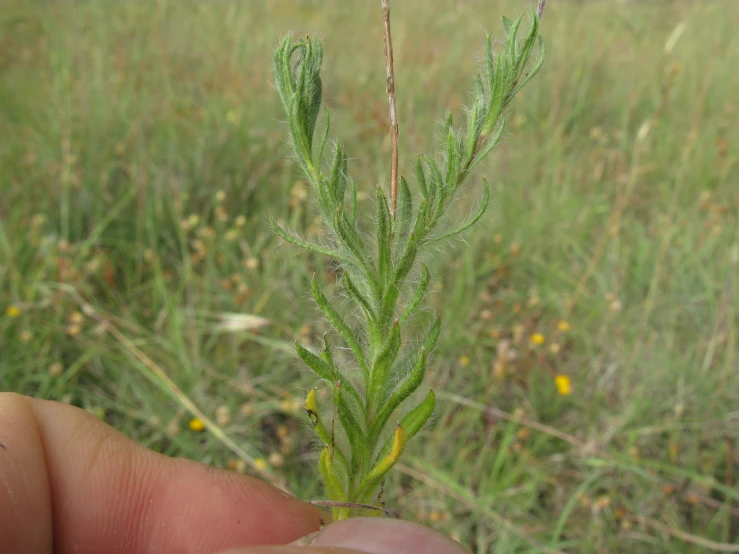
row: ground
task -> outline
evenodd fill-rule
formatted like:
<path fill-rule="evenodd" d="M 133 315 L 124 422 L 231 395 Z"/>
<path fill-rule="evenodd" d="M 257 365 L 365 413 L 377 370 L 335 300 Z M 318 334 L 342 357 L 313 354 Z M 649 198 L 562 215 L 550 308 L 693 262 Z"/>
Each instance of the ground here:
<path fill-rule="evenodd" d="M 483 177 L 494 187 L 491 208 L 484 221 L 463 237 L 426 256 L 435 284 L 430 306 L 443 314 L 444 327 L 428 380 L 440 399 L 434 421 L 410 446 L 394 478 L 384 486 L 389 507 L 460 540 L 476 552 L 671 552 L 739 551 L 738 430 L 737 320 L 738 110 L 738 4 L 733 1 L 585 2 L 551 1 L 541 25 L 549 53 L 544 68 L 513 103 L 503 144 L 478 168 L 455 220 L 474 205 Z M 322 498 L 315 468 L 318 452 L 301 405 L 306 391 L 317 384 L 293 353 L 293 340 L 315 343 L 325 327 L 309 297 L 307 282 L 314 271 L 325 282 L 334 278 L 329 264 L 278 241 L 265 222 L 269 214 L 308 234 L 318 231 L 310 195 L 287 155 L 282 114 L 270 82 L 270 55 L 284 33 L 319 34 L 325 39 L 325 91 L 336 137 L 342 137 L 366 207 L 375 183 L 387 183 L 389 151 L 379 3 L 305 0 L 250 2 L 151 1 L 106 3 L 84 0 L 48 3 L 9 0 L 0 15 L 0 275 L 0 388 L 82 406 L 150 448 L 282 482 L 304 499 Z M 487 32 L 501 36 L 500 16 L 522 13 L 524 2 L 395 0 L 393 13 L 402 173 L 411 177 L 417 154 L 437 148 L 445 110 L 461 115 Z"/>

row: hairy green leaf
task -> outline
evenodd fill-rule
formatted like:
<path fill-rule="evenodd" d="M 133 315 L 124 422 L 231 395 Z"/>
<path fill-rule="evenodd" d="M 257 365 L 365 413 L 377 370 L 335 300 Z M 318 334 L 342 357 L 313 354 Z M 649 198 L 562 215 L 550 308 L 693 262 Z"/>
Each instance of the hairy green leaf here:
<path fill-rule="evenodd" d="M 368 380 L 369 376 L 369 368 L 362 348 L 354 333 L 335 309 L 330 304 L 328 300 L 321 291 L 314 275 L 311 285 L 312 295 L 318 306 L 339 334 L 349 346 L 352 351 L 363 374 Z"/>
<path fill-rule="evenodd" d="M 427 267 L 423 264 L 421 264 L 421 278 L 418 286 L 399 318 L 401 324 L 407 320 L 423 299 L 430 279 L 430 274 Z"/>
<path fill-rule="evenodd" d="M 478 209 L 475 213 L 468 217 L 468 219 L 458 226 L 438 236 L 427 238 L 424 243 L 430 243 L 435 242 L 460 234 L 475 224 L 484 214 L 487 208 L 490 194 L 489 191 L 489 186 L 486 181 L 483 188 L 483 197 L 480 205 Z"/>
<path fill-rule="evenodd" d="M 377 257 L 378 279 L 380 283 L 386 283 L 392 267 L 391 237 L 392 227 L 387 199 L 383 190 L 378 186 L 376 196 L 377 218 Z M 383 291 L 381 288 L 380 292 L 382 295 Z"/>
<path fill-rule="evenodd" d="M 298 355 L 320 378 L 332 384 L 336 381 L 337 377 L 333 367 L 309 350 L 301 345 L 296 340 L 295 344 Z"/>
<path fill-rule="evenodd" d="M 293 233 L 289 232 L 285 229 L 273 219 L 270 216 L 269 223 L 275 233 L 279 235 L 285 241 L 296 246 L 327 256 L 331 257 L 346 263 L 353 263 L 350 259 L 342 254 L 341 252 L 329 249 L 315 243 L 306 240 Z"/>
<path fill-rule="evenodd" d="M 375 443 L 385 425 L 390 417 L 403 401 L 407 399 L 421 384 L 425 375 L 427 364 L 427 356 L 425 348 L 421 348 L 416 364 L 411 371 L 402 382 L 392 393 L 389 399 L 381 405 L 382 407 L 375 417 L 370 429 L 370 444 Z"/>
<path fill-rule="evenodd" d="M 391 367 L 397 356 L 401 345 L 401 339 L 400 326 L 397 320 L 392 326 L 384 348 L 378 355 L 373 364 L 371 370 L 369 386 L 367 398 L 367 408 L 370 413 L 384 400 L 384 395 L 387 390 L 388 377 Z"/>
<path fill-rule="evenodd" d="M 330 176 L 328 182 L 330 195 L 335 204 L 339 206 L 343 206 L 344 196 L 347 180 L 347 156 L 341 144 L 337 141 L 334 149 L 333 160 Z"/>
<path fill-rule="evenodd" d="M 416 163 L 416 173 L 417 181 L 423 197 L 425 199 L 432 203 L 434 199 L 429 199 L 430 192 L 428 187 L 426 181 L 425 173 L 423 165 L 423 158 L 419 156 Z"/>
<path fill-rule="evenodd" d="M 337 409 L 339 419 L 346 434 L 352 451 L 350 468 L 353 475 L 361 474 L 367 467 L 369 463 L 369 453 L 367 441 L 368 436 L 366 431 L 352 410 L 343 394 L 342 382 L 337 382 L 333 394 L 333 399 Z"/>
<path fill-rule="evenodd" d="M 411 192 L 405 177 L 400 177 L 399 198 L 399 208 L 397 212 L 396 231 L 397 229 L 396 240 L 400 237 L 405 236 L 409 231 L 413 218 L 413 201 Z"/>
<path fill-rule="evenodd" d="M 328 110 L 324 108 L 325 120 L 324 130 L 319 148 L 319 151 L 317 157 L 318 163 L 320 164 L 322 159 L 325 146 L 327 142 L 330 128 L 330 114 Z"/>

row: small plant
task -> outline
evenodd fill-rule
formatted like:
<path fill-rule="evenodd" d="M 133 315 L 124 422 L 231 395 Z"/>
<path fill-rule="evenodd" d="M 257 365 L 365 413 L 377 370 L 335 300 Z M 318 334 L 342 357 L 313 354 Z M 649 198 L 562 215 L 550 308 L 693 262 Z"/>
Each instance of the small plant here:
<path fill-rule="evenodd" d="M 312 188 L 327 236 L 321 243 L 307 240 L 270 220 L 275 232 L 286 241 L 333 259 L 338 267 L 340 286 L 350 303 L 346 310 L 331 302 L 314 275 L 311 285 L 312 296 L 342 343 L 334 346 L 325 334 L 321 351 L 313 351 L 296 343 L 297 353 L 329 388 L 331 408 L 319 404 L 315 388 L 309 392 L 304 406 L 322 445 L 319 468 L 335 521 L 356 515 L 376 515 L 387 510 L 374 506 L 381 503 L 382 481 L 403 453 L 407 441 L 416 435 L 435 410 L 435 397 L 432 389 L 396 423 L 395 414 L 422 384 L 430 356 L 442 328 L 438 313 L 421 340 L 412 345 L 408 339 L 431 278 L 427 267 L 417 262 L 420 251 L 429 245 L 464 232 L 482 217 L 488 204 L 489 190 L 486 183 L 479 207 L 465 222 L 451 229 L 437 231 L 437 227 L 458 190 L 473 169 L 500 140 L 505 127 L 505 110 L 516 94 L 537 72 L 543 63 L 544 47 L 538 33 L 543 1 L 529 13 L 531 24 L 524 38 L 518 36 L 524 16 L 512 21 L 504 18 L 506 38 L 503 51 L 495 54 L 491 38 L 487 37 L 482 74 L 474 77 L 475 90 L 462 131 L 454 128 L 450 114 L 444 124 L 444 156 L 419 156 L 415 169 L 420 200 L 414 207 L 414 195 L 404 177 L 398 178 L 398 138 L 388 0 L 383 0 L 392 154 L 389 190 L 376 189 L 373 235 L 362 234 L 356 182 L 347 174 L 348 157 L 340 141 L 327 148 L 331 120 L 327 111 L 322 134 L 314 140 L 322 99 L 321 65 L 324 51 L 320 40 L 312 37 L 295 42 L 287 35 L 273 57 L 274 82 L 286 112 L 293 155 Z M 525 73 L 527 62 L 536 51 L 535 64 Z M 417 264 L 421 267 L 418 278 L 410 279 Z"/>

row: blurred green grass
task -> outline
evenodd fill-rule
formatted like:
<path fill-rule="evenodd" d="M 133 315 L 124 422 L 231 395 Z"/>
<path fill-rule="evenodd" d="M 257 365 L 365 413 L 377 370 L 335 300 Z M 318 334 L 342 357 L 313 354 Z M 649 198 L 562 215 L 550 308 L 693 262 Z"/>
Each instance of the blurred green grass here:
<path fill-rule="evenodd" d="M 445 327 L 429 380 L 441 396 L 435 422 L 415 444 L 386 493 L 404 516 L 433 526 L 480 552 L 700 552 L 739 541 L 737 320 L 738 104 L 738 6 L 733 2 L 580 2 L 560 0 L 549 7 L 542 26 L 550 54 L 542 72 L 514 103 L 507 138 L 475 176 L 496 186 L 492 208 L 484 224 L 428 261 L 437 279 L 432 304 L 444 314 Z M 326 40 L 325 92 L 336 134 L 347 142 L 351 173 L 366 190 L 386 179 L 388 148 L 381 28 L 375 3 L 329 1 L 203 2 L 62 0 L 54 3 L 5 0 L 0 21 L 0 389 L 62 400 L 88 409 L 135 439 L 159 451 L 248 472 L 263 471 L 305 499 L 321 498 L 314 467 L 317 455 L 300 408 L 303 394 L 315 382 L 291 353 L 292 340 L 315 341 L 324 328 L 305 291 L 309 274 L 333 277 L 325 262 L 279 243 L 264 224 L 269 213 L 308 233 L 317 229 L 305 186 L 289 162 L 269 68 L 272 49 L 286 32 L 320 34 Z M 423 2 L 395 2 L 394 23 L 402 166 L 408 174 L 417 153 L 434 148 L 445 109 L 462 110 L 486 31 L 497 34 L 501 15 L 521 12 L 521 2 Z M 209 419 L 216 434 L 189 430 L 188 399 Z M 560 373 L 572 378 L 572 395 L 559 397 L 552 378 Z M 256 329 L 233 313 L 257 315 L 272 322 Z M 164 372 L 178 388 L 175 392 L 156 372 Z"/>

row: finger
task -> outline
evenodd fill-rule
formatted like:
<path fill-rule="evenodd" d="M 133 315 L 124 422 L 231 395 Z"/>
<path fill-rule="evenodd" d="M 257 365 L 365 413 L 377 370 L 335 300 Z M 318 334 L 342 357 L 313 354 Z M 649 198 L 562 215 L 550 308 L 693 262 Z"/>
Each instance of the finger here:
<path fill-rule="evenodd" d="M 375 554 L 469 554 L 460 544 L 421 525 L 401 520 L 374 518 L 353 518 L 328 525 L 316 536 L 309 547 L 293 545 L 279 547 L 260 547 L 240 549 L 234 549 L 222 554 L 343 554 L 356 553 Z"/>
<path fill-rule="evenodd" d="M 329 546 L 314 548 L 311 546 L 307 548 L 303 546 L 253 546 L 249 548 L 236 548 L 219 553 L 222 554 L 368 554 L 368 550 L 357 550 L 346 548 L 338 548 L 333 546 Z"/>
<path fill-rule="evenodd" d="M 84 411 L 64 404 L 35 400 L 7 393 L 0 395 L 0 464 L 0 541 L 3 553 L 27 552 L 84 553 L 114 552 L 127 553 L 159 552 L 208 553 L 232 547 L 262 544 L 282 544 L 319 529 L 320 511 L 258 480 L 180 459 L 172 459 L 145 449 Z"/>

